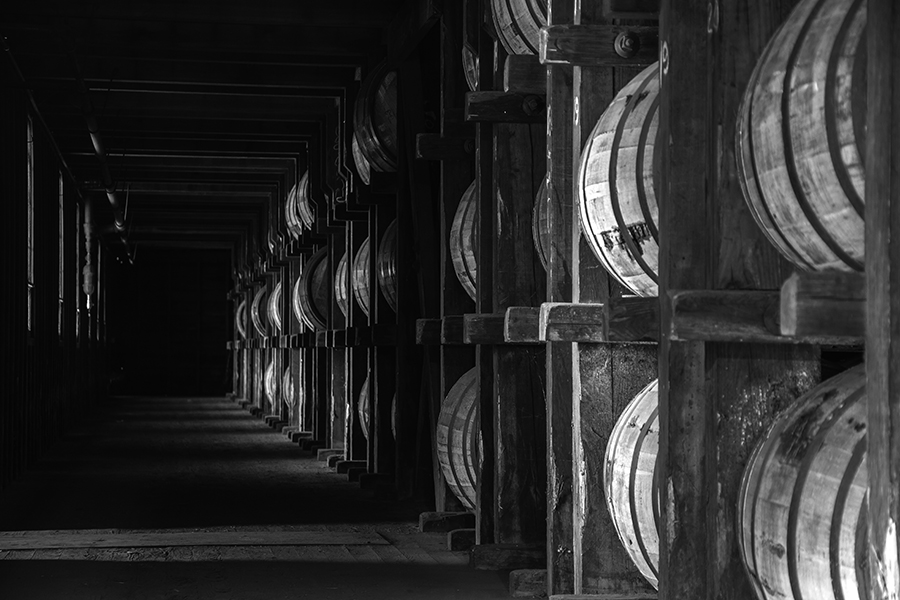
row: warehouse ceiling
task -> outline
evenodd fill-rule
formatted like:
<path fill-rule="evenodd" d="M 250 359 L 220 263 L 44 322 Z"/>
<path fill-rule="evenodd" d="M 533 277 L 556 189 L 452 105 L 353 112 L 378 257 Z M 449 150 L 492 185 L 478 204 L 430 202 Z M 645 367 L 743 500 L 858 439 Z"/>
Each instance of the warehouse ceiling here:
<path fill-rule="evenodd" d="M 112 182 L 130 247 L 151 244 L 228 248 L 238 252 L 265 238 L 271 207 L 280 205 L 293 184 L 309 166 L 315 186 L 328 187 L 327 163 L 351 111 L 360 76 L 383 58 L 412 13 L 398 0 L 255 0 L 127 0 L 8 0 L 0 4 L 0 30 L 7 55 L 3 81 L 26 86 L 83 193 L 93 195 L 101 223 L 110 232 L 114 214 L 104 189 Z M 107 158 L 106 173 L 89 131 L 93 128 Z"/>

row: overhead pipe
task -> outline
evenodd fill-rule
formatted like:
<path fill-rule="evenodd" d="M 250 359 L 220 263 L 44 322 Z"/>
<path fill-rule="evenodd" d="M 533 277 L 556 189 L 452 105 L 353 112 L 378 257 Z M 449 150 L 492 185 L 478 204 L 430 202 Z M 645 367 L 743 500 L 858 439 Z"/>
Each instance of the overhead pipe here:
<path fill-rule="evenodd" d="M 124 236 L 125 230 L 125 217 L 123 205 L 119 200 L 116 188 L 116 183 L 111 176 L 105 147 L 102 140 L 93 105 L 91 101 L 88 89 L 79 69 L 74 53 L 71 56 L 76 78 L 83 100 L 83 111 L 87 126 L 95 153 L 100 163 L 102 183 L 113 212 L 115 228 L 119 231 L 124 242 L 128 243 Z"/>

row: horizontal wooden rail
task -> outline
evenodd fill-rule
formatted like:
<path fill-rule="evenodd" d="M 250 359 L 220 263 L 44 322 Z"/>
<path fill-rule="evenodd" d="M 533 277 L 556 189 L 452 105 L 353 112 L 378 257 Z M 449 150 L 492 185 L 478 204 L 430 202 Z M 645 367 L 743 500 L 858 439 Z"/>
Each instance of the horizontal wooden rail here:
<path fill-rule="evenodd" d="M 466 94 L 465 115 L 465 120 L 471 122 L 539 123 L 546 121 L 546 105 L 545 98 L 539 95 L 515 92 L 486 91 L 488 92 L 470 92 Z"/>
<path fill-rule="evenodd" d="M 509 307 L 506 312 L 504 323 L 504 338 L 508 343 L 529 344 L 537 344 L 544 343 L 540 338 L 540 307 Z"/>
<path fill-rule="evenodd" d="M 591 67 L 638 67 L 647 66 L 658 60 L 659 54 L 658 27 L 629 27 L 594 25 L 553 25 L 541 29 L 539 54 L 541 63 Z"/>
<path fill-rule="evenodd" d="M 657 340 L 659 324 L 658 298 L 625 297 L 612 299 L 607 303 L 584 304 L 576 303 L 543 303 L 540 309 L 539 338 L 542 341 L 591 343 L 604 342 L 622 342 L 646 340 Z"/>

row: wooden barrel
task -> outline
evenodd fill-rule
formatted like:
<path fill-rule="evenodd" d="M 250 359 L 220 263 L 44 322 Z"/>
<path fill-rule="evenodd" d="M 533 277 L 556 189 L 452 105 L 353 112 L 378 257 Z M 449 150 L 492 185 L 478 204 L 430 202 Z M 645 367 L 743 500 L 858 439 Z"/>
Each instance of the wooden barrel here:
<path fill-rule="evenodd" d="M 336 302 L 345 318 L 348 317 L 349 302 L 348 291 L 349 286 L 348 261 L 348 254 L 345 252 L 338 263 L 335 274 L 334 290 Z"/>
<path fill-rule="evenodd" d="M 316 252 L 306 263 L 295 287 L 295 300 L 302 318 L 307 326 L 315 330 L 326 329 L 331 290 L 328 279 L 329 271 L 329 263 L 327 253 L 327 249 L 323 248 Z"/>
<path fill-rule="evenodd" d="M 273 412 L 278 406 L 279 401 L 278 394 L 278 372 L 275 358 L 274 360 L 273 358 L 269 363 L 265 371 L 264 380 L 264 389 L 267 400 Z"/>
<path fill-rule="evenodd" d="M 244 299 L 238 306 L 235 317 L 235 324 L 237 332 L 242 339 L 247 339 L 247 334 L 246 326 L 247 318 L 247 303 Z"/>
<path fill-rule="evenodd" d="M 657 458 L 659 445 L 658 383 L 655 379 L 636 395 L 619 417 L 610 436 L 605 455 L 604 483 L 608 509 L 621 542 L 641 573 L 658 590 L 659 544 L 658 528 L 660 511 L 657 475 Z"/>
<path fill-rule="evenodd" d="M 466 82 L 469 90 L 473 92 L 478 91 L 478 56 L 470 49 L 464 45 L 462 51 L 462 60 Z"/>
<path fill-rule="evenodd" d="M 369 272 L 370 252 L 370 242 L 368 236 L 360 247 L 353 261 L 352 280 L 352 284 L 353 294 L 358 304 L 365 315 L 369 317 L 370 307 Z"/>
<path fill-rule="evenodd" d="M 369 428 L 370 396 L 369 392 L 370 380 L 370 376 L 367 376 L 361 388 L 358 401 L 358 414 L 359 422 L 364 436 L 368 441 L 369 435 Z"/>
<path fill-rule="evenodd" d="M 267 288 L 264 286 L 258 290 L 253 299 L 251 305 L 251 320 L 258 335 L 264 337 L 268 336 L 267 329 L 268 323 L 266 313 L 266 306 Z"/>
<path fill-rule="evenodd" d="M 356 134 L 354 131 L 351 141 L 351 152 L 358 174 L 365 185 L 369 185 L 371 181 L 371 168 L 367 159 L 363 154 Z"/>
<path fill-rule="evenodd" d="M 547 25 L 547 0 L 491 0 L 493 22 L 501 43 L 508 54 L 535 55 L 539 54 L 540 36 L 540 29 Z"/>
<path fill-rule="evenodd" d="M 779 415 L 751 458 L 745 471 L 739 496 L 738 517 L 739 546 L 759 599 L 862 600 L 868 598 L 866 499 L 867 483 L 866 452 L 867 409 L 864 364 L 827 380 L 800 398 Z"/>
<path fill-rule="evenodd" d="M 367 376 L 360 393 L 358 404 L 358 414 L 360 425 L 364 436 L 368 441 L 369 435 L 369 417 L 370 391 L 369 387 L 371 378 Z M 392 400 L 391 411 L 391 429 L 394 440 L 397 438 L 398 418 L 397 401 L 397 394 L 395 393 Z"/>
<path fill-rule="evenodd" d="M 292 187 L 285 202 L 285 221 L 289 234 L 295 239 L 299 239 L 303 232 L 303 226 L 299 219 L 297 203 L 297 182 Z"/>
<path fill-rule="evenodd" d="M 396 72 L 388 70 L 383 62 L 367 76 L 362 83 L 354 109 L 354 133 L 361 153 L 365 158 L 371 168 L 384 172 L 395 172 L 397 167 L 397 89 Z"/>
<path fill-rule="evenodd" d="M 310 194 L 309 173 L 307 170 L 303 175 L 297 185 L 296 204 L 296 209 L 299 220 L 303 227 L 308 230 L 312 230 L 315 223 L 315 213 Z"/>
<path fill-rule="evenodd" d="M 473 181 L 462 196 L 453 220 L 450 233 L 449 246 L 452 261 L 459 281 L 471 299 L 475 301 L 476 289 L 477 261 L 476 253 L 477 243 L 477 217 L 476 194 L 476 182 Z"/>
<path fill-rule="evenodd" d="M 534 207 L 532 213 L 532 226 L 533 242 L 541 263 L 546 272 L 548 268 L 549 262 L 549 253 L 551 244 L 550 225 L 549 221 L 550 217 L 551 201 L 547 184 L 546 179 L 544 179 L 541 184 L 535 199 Z"/>
<path fill-rule="evenodd" d="M 295 394 L 294 377 L 289 364 L 285 369 L 282 377 L 281 388 L 281 394 L 282 400 L 289 410 L 289 420 L 293 422 L 293 414 L 297 401 Z"/>
<path fill-rule="evenodd" d="M 386 229 L 380 243 L 376 260 L 376 275 L 382 293 L 393 311 L 397 313 L 397 221 L 395 218 Z"/>
<path fill-rule="evenodd" d="M 278 332 L 282 331 L 281 307 L 282 291 L 282 282 L 279 281 L 270 295 L 267 304 L 267 310 L 270 323 L 274 326 L 274 329 Z"/>
<path fill-rule="evenodd" d="M 587 241 L 600 262 L 611 275 L 634 294 L 641 296 L 656 296 L 658 292 L 658 212 L 654 178 L 659 106 L 659 65 L 655 63 L 638 75 L 621 90 L 597 122 L 582 153 L 578 175 L 578 201 L 580 220 Z"/>
<path fill-rule="evenodd" d="M 468 509 L 474 510 L 476 505 L 476 482 L 480 470 L 481 444 L 480 424 L 478 418 L 476 369 L 474 368 L 464 374 L 452 387 L 443 401 L 437 425 L 435 438 L 438 458 L 445 478 L 452 491 Z"/>
<path fill-rule="evenodd" d="M 752 213 L 768 238 L 785 257 L 802 270 L 838 269 L 848 271 L 863 271 L 864 237 L 866 82 L 866 3 L 860 0 L 801 0 L 785 23 L 771 39 L 753 73 L 742 103 L 736 135 L 736 152 L 741 186 Z"/>

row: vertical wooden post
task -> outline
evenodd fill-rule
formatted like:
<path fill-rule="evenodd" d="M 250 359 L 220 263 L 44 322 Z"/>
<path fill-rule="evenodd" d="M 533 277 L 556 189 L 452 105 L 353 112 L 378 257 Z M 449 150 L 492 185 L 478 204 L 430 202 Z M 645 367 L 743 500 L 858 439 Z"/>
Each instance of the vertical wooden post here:
<path fill-rule="evenodd" d="M 547 468 L 547 584 L 549 594 L 574 593 L 573 506 L 573 411 L 574 383 L 572 374 L 578 371 L 577 346 L 568 342 L 551 342 L 546 345 L 546 383 L 548 463 Z M 573 243 L 580 235 L 574 198 L 574 150 L 572 93 L 573 87 L 573 68 L 567 65 L 549 65 L 547 69 L 547 188 L 557 210 L 550 214 L 551 247 L 548 258 L 546 300 L 550 302 L 577 302 L 577 263 L 573 263 Z M 571 0 L 549 0 L 548 5 L 548 25 L 568 24 L 573 16 L 575 3 Z"/>
<path fill-rule="evenodd" d="M 868 101 L 866 155 L 866 241 L 867 319 L 866 360 L 868 410 L 868 555 L 871 598 L 897 600 L 900 596 L 900 563 L 898 559 L 900 511 L 900 370 L 896 367 L 900 348 L 900 42 L 896 35 L 900 22 L 900 7 L 893 0 L 870 0 L 868 6 Z"/>

